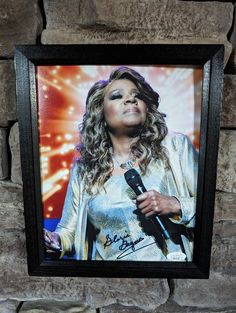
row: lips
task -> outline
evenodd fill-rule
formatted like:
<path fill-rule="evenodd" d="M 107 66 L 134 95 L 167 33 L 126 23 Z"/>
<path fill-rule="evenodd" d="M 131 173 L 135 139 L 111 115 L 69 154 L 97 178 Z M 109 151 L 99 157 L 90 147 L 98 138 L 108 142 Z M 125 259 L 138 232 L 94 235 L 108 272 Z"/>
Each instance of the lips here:
<path fill-rule="evenodd" d="M 136 107 L 132 107 L 134 108 L 129 108 L 123 112 L 125 113 L 123 114 L 130 113 L 140 113 L 140 110 Z"/>

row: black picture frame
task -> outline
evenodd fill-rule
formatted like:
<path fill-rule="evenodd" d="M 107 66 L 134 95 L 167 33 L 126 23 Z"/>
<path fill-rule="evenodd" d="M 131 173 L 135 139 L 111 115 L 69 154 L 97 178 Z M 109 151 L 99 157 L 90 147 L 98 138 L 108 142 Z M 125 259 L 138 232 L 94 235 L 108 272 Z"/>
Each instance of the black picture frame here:
<path fill-rule="evenodd" d="M 207 44 L 161 45 L 95 45 L 73 45 L 17 46 L 15 52 L 16 87 L 18 116 L 20 133 L 20 141 L 24 202 L 28 264 L 28 271 L 30 275 L 43 276 L 78 276 L 99 277 L 182 278 L 208 278 L 209 274 L 216 180 L 217 158 L 219 135 L 219 123 L 223 81 L 223 66 L 224 46 Z M 36 87 L 36 76 L 35 67 L 39 65 L 59 65 L 88 65 L 129 64 L 140 65 L 163 64 L 168 65 L 199 66 L 203 67 L 201 116 L 199 166 L 196 206 L 196 221 L 193 258 L 193 262 L 138 262 L 90 261 L 62 260 L 44 260 L 42 201 L 41 195 L 40 174 L 37 104 Z"/>

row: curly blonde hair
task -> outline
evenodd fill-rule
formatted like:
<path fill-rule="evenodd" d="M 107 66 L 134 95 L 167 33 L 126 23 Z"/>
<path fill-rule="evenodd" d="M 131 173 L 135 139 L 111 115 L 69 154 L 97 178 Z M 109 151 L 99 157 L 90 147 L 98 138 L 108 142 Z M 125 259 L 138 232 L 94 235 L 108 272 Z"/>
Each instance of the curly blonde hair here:
<path fill-rule="evenodd" d="M 112 145 L 106 126 L 103 109 L 103 104 L 106 87 L 114 80 L 127 79 L 131 81 L 135 84 L 141 95 L 142 99 L 146 104 L 148 109 L 145 123 L 140 129 L 137 141 L 131 145 L 131 153 L 139 159 L 139 165 L 142 175 L 146 173 L 147 167 L 152 158 L 163 160 L 165 165 L 168 166 L 168 159 L 164 148 L 160 144 L 167 134 L 168 130 L 164 119 L 164 115 L 158 111 L 159 101 L 159 94 L 152 89 L 152 88 L 139 73 L 132 69 L 127 67 L 120 67 L 112 71 L 108 80 L 104 80 L 96 82 L 89 91 L 86 100 L 86 108 L 81 129 L 81 142 L 78 148 L 81 156 L 78 161 L 81 175 L 85 182 L 85 190 L 92 195 L 92 186 L 96 186 L 96 193 L 102 188 L 109 177 L 110 177 L 114 167 L 112 159 Z"/>

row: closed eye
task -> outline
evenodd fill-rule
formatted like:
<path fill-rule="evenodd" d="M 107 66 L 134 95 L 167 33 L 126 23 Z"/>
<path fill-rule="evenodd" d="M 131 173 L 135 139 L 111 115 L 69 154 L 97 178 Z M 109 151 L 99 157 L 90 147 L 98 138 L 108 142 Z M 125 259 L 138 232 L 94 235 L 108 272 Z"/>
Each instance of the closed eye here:
<path fill-rule="evenodd" d="M 117 94 L 116 92 L 114 93 L 109 96 L 109 100 L 123 99 L 121 98 L 123 98 L 123 94 L 118 92 Z M 137 91 L 133 92 L 132 93 L 132 97 L 142 100 L 143 98 L 140 92 L 135 92 Z"/>
<path fill-rule="evenodd" d="M 120 99 L 122 98 L 122 95 L 120 94 L 112 94 L 109 99 L 111 100 Z"/>

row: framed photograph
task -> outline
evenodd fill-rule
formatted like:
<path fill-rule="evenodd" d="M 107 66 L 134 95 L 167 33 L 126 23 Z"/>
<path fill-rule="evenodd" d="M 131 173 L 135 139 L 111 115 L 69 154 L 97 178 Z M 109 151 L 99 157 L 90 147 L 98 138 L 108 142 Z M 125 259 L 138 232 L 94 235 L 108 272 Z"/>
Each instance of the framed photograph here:
<path fill-rule="evenodd" d="M 48 276 L 140 277 L 185 278 L 205 278 L 209 276 L 219 133 L 219 116 L 222 94 L 224 45 L 94 45 L 81 45 L 16 46 L 15 54 L 16 85 L 22 169 L 28 262 L 29 275 Z"/>

